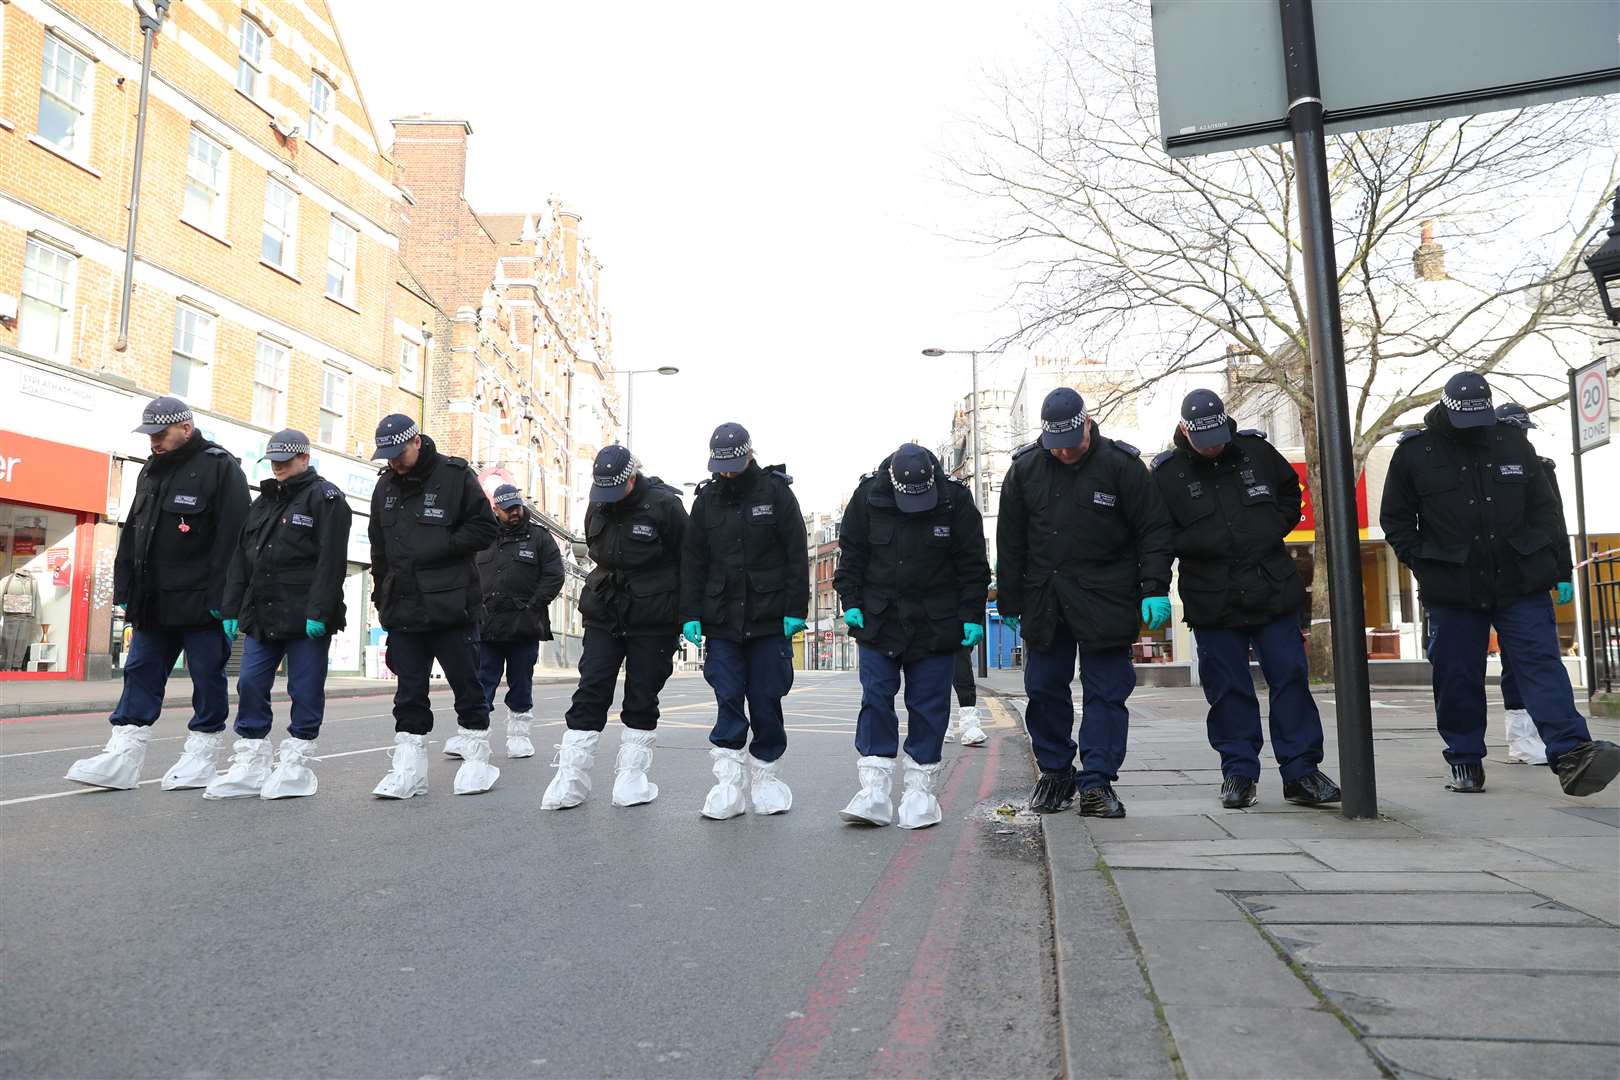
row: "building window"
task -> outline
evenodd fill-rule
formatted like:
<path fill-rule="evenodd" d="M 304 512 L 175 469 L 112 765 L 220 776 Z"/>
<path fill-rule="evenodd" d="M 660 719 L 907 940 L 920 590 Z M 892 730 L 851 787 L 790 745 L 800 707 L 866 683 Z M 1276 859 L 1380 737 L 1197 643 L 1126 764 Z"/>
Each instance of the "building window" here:
<path fill-rule="evenodd" d="M 225 192 L 227 171 L 225 151 L 223 147 L 194 127 L 190 132 L 187 172 L 181 219 L 218 236 L 224 233 Z"/>
<path fill-rule="evenodd" d="M 345 417 L 347 406 L 347 374 L 327 366 L 323 371 L 320 414 L 319 440 L 321 444 L 341 451 L 345 433 Z"/>
<path fill-rule="evenodd" d="M 264 53 L 266 40 L 264 30 L 252 19 L 245 15 L 240 18 L 238 39 L 239 57 L 236 80 L 236 88 L 251 98 L 259 98 L 263 84 Z"/>
<path fill-rule="evenodd" d="M 71 314 L 75 260 L 65 253 L 45 244 L 29 240 L 26 247 L 18 330 L 18 346 L 25 352 L 52 359 L 67 360 L 71 339 Z"/>
<path fill-rule="evenodd" d="M 171 359 L 170 392 L 194 406 L 206 407 L 210 399 L 211 381 L 211 366 L 214 356 L 215 321 L 213 316 L 182 304 L 177 305 Z"/>
<path fill-rule="evenodd" d="M 331 121 L 331 113 L 335 92 L 333 85 L 317 73 L 312 75 L 310 86 L 310 109 L 308 127 L 308 140 L 313 143 L 330 145 Z"/>
<path fill-rule="evenodd" d="M 267 179 L 261 249 L 261 258 L 266 262 L 290 272 L 294 264 L 297 227 L 298 197 L 293 190 L 272 179 Z"/>
<path fill-rule="evenodd" d="M 357 230 L 334 217 L 330 221 L 326 285 L 325 290 L 327 296 L 352 304 L 354 295 L 355 262 L 357 245 Z"/>
<path fill-rule="evenodd" d="M 422 346 L 415 342 L 402 338 L 400 343 L 399 364 L 399 387 L 415 392 L 419 389 L 420 367 Z"/>
<path fill-rule="evenodd" d="M 265 338 L 258 338 L 256 354 L 252 419 L 254 423 L 267 428 L 278 429 L 284 426 L 286 421 L 286 397 L 289 361 L 289 355 L 286 347 Z"/>
<path fill-rule="evenodd" d="M 44 38 L 44 44 L 38 126 L 38 134 L 42 139 L 66 154 L 81 158 L 88 156 L 93 89 L 89 58 L 48 32 Z"/>

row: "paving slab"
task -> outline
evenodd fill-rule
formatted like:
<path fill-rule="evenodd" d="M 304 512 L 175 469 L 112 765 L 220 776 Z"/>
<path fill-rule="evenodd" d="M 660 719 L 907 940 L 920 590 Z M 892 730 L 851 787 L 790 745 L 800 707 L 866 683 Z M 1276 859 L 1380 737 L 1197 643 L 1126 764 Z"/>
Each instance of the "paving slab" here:
<path fill-rule="evenodd" d="M 1240 855 L 1225 856 L 1210 861 L 1219 863 L 1232 870 L 1241 871 L 1310 872 L 1322 869 L 1322 864 L 1302 853 L 1290 854 Z"/>
<path fill-rule="evenodd" d="M 1385 872 L 1328 871 L 1313 873 L 1293 873 L 1288 876 L 1302 889 L 1315 891 L 1350 892 L 1448 892 L 1452 891 L 1483 892 L 1488 891 L 1511 892 L 1526 888 L 1500 876 L 1475 871 L 1441 872 L 1434 873 L 1405 871 Z"/>
<path fill-rule="evenodd" d="M 1155 841 L 1210 839 L 1231 839 L 1230 834 L 1203 814 L 1157 817 L 1128 817 L 1124 819 L 1086 819 L 1087 826 L 1094 840 L 1101 842 Z"/>
<path fill-rule="evenodd" d="M 1252 813 L 1222 819 L 1221 827 L 1232 836 L 1238 838 L 1349 838 L 1354 839 L 1381 838 L 1385 839 L 1420 838 L 1421 834 L 1410 826 L 1395 820 L 1352 821 L 1342 818 L 1336 810 L 1319 810 L 1311 814 Z"/>
<path fill-rule="evenodd" d="M 1332 967 L 1529 970 L 1568 972 L 1620 972 L 1620 935 L 1608 927 L 1547 927 L 1335 925 L 1268 924 L 1268 928 L 1297 961 L 1309 968 Z"/>
<path fill-rule="evenodd" d="M 1499 836 L 1526 837 L 1559 836 L 1615 836 L 1613 827 L 1589 817 L 1564 812 L 1564 808 L 1538 805 L 1526 805 L 1521 796 L 1502 800 L 1491 806 L 1478 806 L 1480 802 L 1490 799 L 1494 793 L 1489 791 L 1483 796 L 1452 796 L 1451 802 L 1414 795 L 1383 796 L 1381 775 L 1380 810 L 1387 816 L 1399 820 L 1428 835 L 1436 837 L 1476 837 Z M 1456 801 L 1472 800 L 1476 810 L 1457 806 Z"/>
<path fill-rule="evenodd" d="M 1271 895 L 1241 895 L 1237 898 L 1259 921 L 1270 924 L 1313 923 L 1561 925 L 1603 925 L 1590 915 L 1529 892 L 1366 894 L 1294 893 Z"/>
<path fill-rule="evenodd" d="M 1611 826 L 1620 830 L 1620 808 L 1600 806 L 1571 806 L 1556 808 L 1561 812 Z"/>
<path fill-rule="evenodd" d="M 1241 907 L 1225 893 L 1229 890 L 1267 892 L 1287 890 L 1293 887 L 1287 875 L 1271 872 L 1156 870 L 1127 870 L 1114 870 L 1113 875 L 1131 920 L 1181 920 L 1247 922 Z"/>
<path fill-rule="evenodd" d="M 1371 1080 L 1383 1075 L 1371 1056 L 1333 1014 L 1312 1008 L 1263 1008 L 1247 1006 L 1166 1006 L 1165 1012 L 1189 1079 L 1245 1077 L 1285 1077 L 1303 1080 Z"/>
<path fill-rule="evenodd" d="M 1258 1006 L 1309 1008 L 1316 1002 L 1309 989 L 1285 964 L 1254 927 L 1245 922 L 1180 920 L 1132 920 L 1145 957 L 1155 992 L 1164 1005 L 1229 1005 L 1238 992 L 1246 1004 Z"/>
<path fill-rule="evenodd" d="M 1440 1038 L 1490 1038 L 1515 1040 L 1604 1041 L 1620 1038 L 1620 983 L 1613 975 L 1529 975 L 1500 973 L 1322 972 L 1312 977 L 1332 1002 L 1356 1022 L 1365 1034 L 1376 1036 L 1428 1036 Z"/>
<path fill-rule="evenodd" d="M 1137 770 L 1121 772 L 1119 778 L 1115 783 L 1115 787 L 1132 787 L 1146 785 L 1182 785 L 1193 782 L 1181 772 L 1168 770 Z"/>
<path fill-rule="evenodd" d="M 1613 924 L 1620 925 L 1620 889 L 1613 874 L 1578 871 L 1546 872 L 1502 872 L 1499 876 L 1508 882 L 1534 891 Z"/>
<path fill-rule="evenodd" d="M 1369 1043 L 1392 1067 L 1397 1077 L 1415 1080 L 1443 1077 L 1459 1080 L 1499 1080 L 1508 1076 L 1520 1080 L 1614 1080 L 1617 1074 L 1615 1047 L 1586 1045 L 1416 1039 L 1377 1039 Z"/>
<path fill-rule="evenodd" d="M 1532 838 L 1502 837 L 1492 839 L 1496 842 L 1563 865 L 1568 869 L 1607 872 L 1612 880 L 1620 871 L 1620 837 L 1611 835 L 1596 837 L 1555 836 Z"/>
<path fill-rule="evenodd" d="M 1352 871 L 1403 871 L 1467 870 L 1474 871 L 1525 870 L 1560 870 L 1564 867 L 1521 851 L 1480 839 L 1448 838 L 1441 839 L 1300 839 L 1297 847 L 1333 869 Z"/>

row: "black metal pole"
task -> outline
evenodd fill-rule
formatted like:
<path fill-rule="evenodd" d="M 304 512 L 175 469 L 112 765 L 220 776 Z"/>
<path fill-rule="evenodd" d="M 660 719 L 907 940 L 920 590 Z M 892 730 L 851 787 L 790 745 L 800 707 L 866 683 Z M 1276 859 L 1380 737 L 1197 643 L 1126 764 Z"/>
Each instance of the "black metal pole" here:
<path fill-rule="evenodd" d="M 1353 821 L 1378 817 L 1365 643 L 1365 623 L 1351 438 L 1320 84 L 1311 0 L 1279 0 L 1290 120 L 1292 130 L 1309 321 L 1309 338 L 1322 493 L 1316 503 L 1327 546 L 1342 814 Z"/>
<path fill-rule="evenodd" d="M 1580 592 L 1578 609 L 1582 649 L 1585 659 L 1586 690 L 1589 700 L 1595 692 L 1595 663 L 1590 606 L 1593 599 L 1590 586 L 1589 547 L 1585 518 L 1582 455 L 1580 440 L 1579 403 L 1577 397 L 1577 371 L 1570 369 L 1568 374 L 1574 485 L 1577 520 L 1576 554 Z"/>
<path fill-rule="evenodd" d="M 140 25 L 143 35 L 143 53 L 138 102 L 137 128 L 134 152 L 124 267 L 118 328 L 114 349 L 121 352 L 127 350 L 140 193 L 149 92 L 149 83 L 154 39 L 170 4 L 170 0 L 154 0 L 152 15 L 140 11 Z"/>

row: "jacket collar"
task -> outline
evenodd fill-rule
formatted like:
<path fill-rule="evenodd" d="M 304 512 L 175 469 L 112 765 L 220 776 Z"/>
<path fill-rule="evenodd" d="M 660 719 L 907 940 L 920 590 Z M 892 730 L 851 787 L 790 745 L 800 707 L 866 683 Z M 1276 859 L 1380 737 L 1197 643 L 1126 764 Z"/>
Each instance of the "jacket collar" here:
<path fill-rule="evenodd" d="M 284 482 L 271 477 L 260 482 L 259 489 L 262 494 L 276 496 L 285 494 L 289 495 L 301 490 L 319 478 L 317 471 L 312 467 Z"/>

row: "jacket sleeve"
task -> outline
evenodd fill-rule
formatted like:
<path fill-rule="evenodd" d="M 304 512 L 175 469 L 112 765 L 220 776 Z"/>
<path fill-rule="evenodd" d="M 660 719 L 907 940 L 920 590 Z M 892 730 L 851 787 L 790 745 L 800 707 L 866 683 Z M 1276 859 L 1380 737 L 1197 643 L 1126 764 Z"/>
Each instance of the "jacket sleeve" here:
<path fill-rule="evenodd" d="M 249 571 L 247 557 L 244 545 L 244 539 L 240 534 L 227 566 L 225 589 L 220 610 L 224 619 L 239 619 Z"/>
<path fill-rule="evenodd" d="M 374 491 L 371 501 L 368 519 L 368 543 L 370 554 L 372 589 L 372 599 L 374 603 L 379 601 L 381 594 L 381 587 L 386 575 L 386 535 L 382 524 L 380 483 L 379 489 Z"/>
<path fill-rule="evenodd" d="M 998 612 L 1004 617 L 1021 617 L 1024 609 L 1024 579 L 1027 561 L 1028 526 L 1022 486 L 1015 465 L 1007 473 L 1001 489 L 997 526 L 997 565 L 995 569 Z"/>
<path fill-rule="evenodd" d="M 1380 508 L 1380 523 L 1387 541 L 1403 564 L 1413 567 L 1421 542 L 1419 523 L 1419 504 L 1403 447 L 1398 446 L 1392 458 L 1386 477 Z"/>
<path fill-rule="evenodd" d="M 465 470 L 466 476 L 462 491 L 462 503 L 456 524 L 449 532 L 448 541 L 451 556 L 468 557 L 488 548 L 498 538 L 499 526 L 489 502 L 470 468 Z"/>
<path fill-rule="evenodd" d="M 561 592 L 565 577 L 565 569 L 561 553 L 557 543 L 550 531 L 542 528 L 537 546 L 540 563 L 538 584 L 530 605 L 537 610 L 544 610 Z"/>
<path fill-rule="evenodd" d="M 864 486 L 858 486 L 844 514 L 840 528 L 839 546 L 840 556 L 833 583 L 844 610 L 862 607 L 866 571 L 870 558 L 868 513 L 865 505 Z"/>
<path fill-rule="evenodd" d="M 665 544 L 672 563 L 679 573 L 681 569 L 683 548 L 689 528 L 689 517 L 679 495 L 671 494 L 668 500 L 667 523 Z"/>
<path fill-rule="evenodd" d="M 340 494 L 330 498 L 322 497 L 319 506 L 318 531 L 320 546 L 305 619 L 319 621 L 331 626 L 341 603 L 347 564 L 348 541 L 352 524 L 352 513 L 345 498 Z"/>
<path fill-rule="evenodd" d="M 1140 459 L 1123 461 L 1119 475 L 1121 488 L 1126 493 L 1128 518 L 1136 536 L 1140 586 L 1144 597 L 1169 595 L 1174 532 L 1169 512 L 1157 485 Z"/>
<path fill-rule="evenodd" d="M 776 518 L 781 541 L 785 549 L 784 586 L 788 591 L 785 616 L 802 620 L 808 618 L 810 583 L 807 536 L 800 507 L 791 490 L 784 485 L 777 503 Z"/>
<path fill-rule="evenodd" d="M 987 557 L 982 514 L 970 498 L 962 498 L 958 503 L 952 533 L 956 574 L 959 585 L 958 604 L 958 618 L 962 623 L 983 625 L 991 575 Z"/>
<path fill-rule="evenodd" d="M 1283 537 L 1298 529 L 1302 504 L 1302 492 L 1297 472 L 1284 456 L 1268 443 L 1267 447 L 1274 460 L 1276 503 L 1278 512 L 1284 520 Z"/>
<path fill-rule="evenodd" d="M 1572 581 L 1573 563 L 1570 552 L 1569 532 L 1552 469 L 1533 456 L 1536 465 L 1536 475 L 1532 478 L 1526 509 L 1526 517 L 1529 522 L 1542 528 L 1552 540 L 1560 571 L 1560 581 Z"/>
<path fill-rule="evenodd" d="M 695 526 L 689 521 L 684 533 L 681 550 L 680 582 L 680 613 L 682 622 L 701 621 L 704 592 L 707 584 L 708 558 L 706 530 L 701 524 L 706 514 L 707 494 L 701 491 L 694 500 L 691 517 L 700 523 Z"/>
<path fill-rule="evenodd" d="M 218 493 L 218 514 L 216 531 L 209 557 L 209 581 L 208 606 L 210 610 L 222 610 L 228 566 L 239 546 L 240 536 L 250 499 L 245 476 L 233 458 L 225 458 Z"/>

